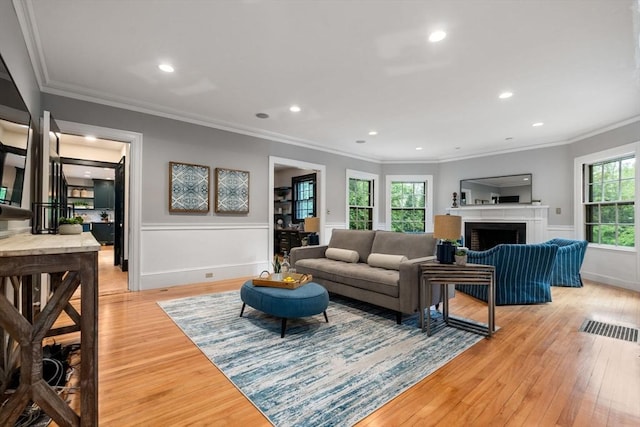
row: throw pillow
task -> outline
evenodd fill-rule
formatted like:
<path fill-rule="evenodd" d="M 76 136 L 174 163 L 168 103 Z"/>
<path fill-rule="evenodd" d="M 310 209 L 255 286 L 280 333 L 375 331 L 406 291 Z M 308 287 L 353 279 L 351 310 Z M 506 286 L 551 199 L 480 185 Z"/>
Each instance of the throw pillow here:
<path fill-rule="evenodd" d="M 370 266 L 374 267 L 378 267 L 388 269 L 399 270 L 400 262 L 407 261 L 407 257 L 403 255 L 396 255 L 376 253 L 373 253 L 369 255 L 367 262 Z"/>
<path fill-rule="evenodd" d="M 352 263 L 357 263 L 359 260 L 359 255 L 357 251 L 350 250 L 346 249 L 334 248 L 327 248 L 325 252 L 325 257 L 330 259 L 342 261 Z"/>

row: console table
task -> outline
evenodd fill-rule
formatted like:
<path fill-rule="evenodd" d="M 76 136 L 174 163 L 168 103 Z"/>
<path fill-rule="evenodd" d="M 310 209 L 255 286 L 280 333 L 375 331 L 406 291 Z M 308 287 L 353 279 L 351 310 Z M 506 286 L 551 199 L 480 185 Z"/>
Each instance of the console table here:
<path fill-rule="evenodd" d="M 495 332 L 495 266 L 476 264 L 467 264 L 463 266 L 452 264 L 443 264 L 433 261 L 421 264 L 422 276 L 420 288 L 420 328 L 427 331 L 427 335 L 431 335 L 431 316 L 427 314 L 426 323 L 424 317 L 425 301 L 432 301 L 432 285 L 440 285 L 443 297 L 443 316 L 445 324 L 464 330 L 485 335 L 489 337 Z M 449 316 L 449 302 L 447 297 L 448 287 L 452 284 L 487 286 L 488 305 L 488 323 L 487 327 L 478 324 L 465 319 Z"/>
<path fill-rule="evenodd" d="M 0 426 L 13 425 L 31 399 L 60 426 L 98 426 L 98 354 L 97 350 L 98 272 L 98 253 L 100 246 L 89 231 L 78 235 L 16 235 L 0 241 L 0 329 L 2 340 L 0 347 L 0 373 L 4 382 L 2 389 L 6 388 L 7 373 L 12 369 L 11 356 L 19 352 L 20 368 L 20 383 L 17 389 L 0 409 Z M 80 415 L 76 414 L 67 404 L 43 379 L 43 351 L 42 342 L 45 337 L 75 332 L 81 332 L 80 402 Z M 33 314 L 33 275 L 48 274 L 51 292 L 47 301 L 39 313 Z M 63 310 L 73 322 L 72 326 L 52 327 Z M 70 303 L 70 299 L 79 286 L 81 291 L 80 302 L 80 314 Z M 7 297 L 9 283 L 13 288 L 13 302 Z"/>

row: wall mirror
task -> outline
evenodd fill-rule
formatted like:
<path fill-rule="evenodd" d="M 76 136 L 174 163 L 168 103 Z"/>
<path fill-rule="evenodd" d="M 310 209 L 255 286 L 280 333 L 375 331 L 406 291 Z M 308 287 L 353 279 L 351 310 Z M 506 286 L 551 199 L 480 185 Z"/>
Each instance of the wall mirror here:
<path fill-rule="evenodd" d="M 467 179 L 460 181 L 460 198 L 460 206 L 513 203 L 528 204 L 532 203 L 532 174 L 528 173 L 525 174 Z"/>
<path fill-rule="evenodd" d="M 31 116 L 1 57 L 0 58 L 0 204 L 12 205 L 20 208 L 22 200 L 28 143 L 30 135 Z"/>

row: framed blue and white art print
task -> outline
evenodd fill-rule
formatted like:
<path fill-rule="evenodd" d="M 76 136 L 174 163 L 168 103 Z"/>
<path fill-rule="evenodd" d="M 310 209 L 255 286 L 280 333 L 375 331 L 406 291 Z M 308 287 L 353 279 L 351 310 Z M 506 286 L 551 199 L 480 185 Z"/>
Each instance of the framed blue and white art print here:
<path fill-rule="evenodd" d="M 240 214 L 249 213 L 249 172 L 246 171 L 215 168 L 215 183 L 216 187 L 215 200 L 215 213 Z"/>
<path fill-rule="evenodd" d="M 174 162 L 170 162 L 169 167 L 170 184 L 169 205 L 169 212 L 176 213 L 208 213 L 210 209 L 210 192 L 209 188 L 210 176 L 210 168 L 206 166 Z"/>

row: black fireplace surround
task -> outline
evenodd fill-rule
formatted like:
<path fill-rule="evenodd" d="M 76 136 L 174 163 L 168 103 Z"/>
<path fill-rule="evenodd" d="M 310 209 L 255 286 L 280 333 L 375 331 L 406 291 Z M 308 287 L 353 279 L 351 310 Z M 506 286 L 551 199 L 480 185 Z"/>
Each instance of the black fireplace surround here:
<path fill-rule="evenodd" d="M 465 245 L 471 250 L 480 251 L 490 249 L 499 244 L 504 243 L 511 243 L 522 244 L 526 243 L 526 223 L 481 222 L 465 222 Z"/>

